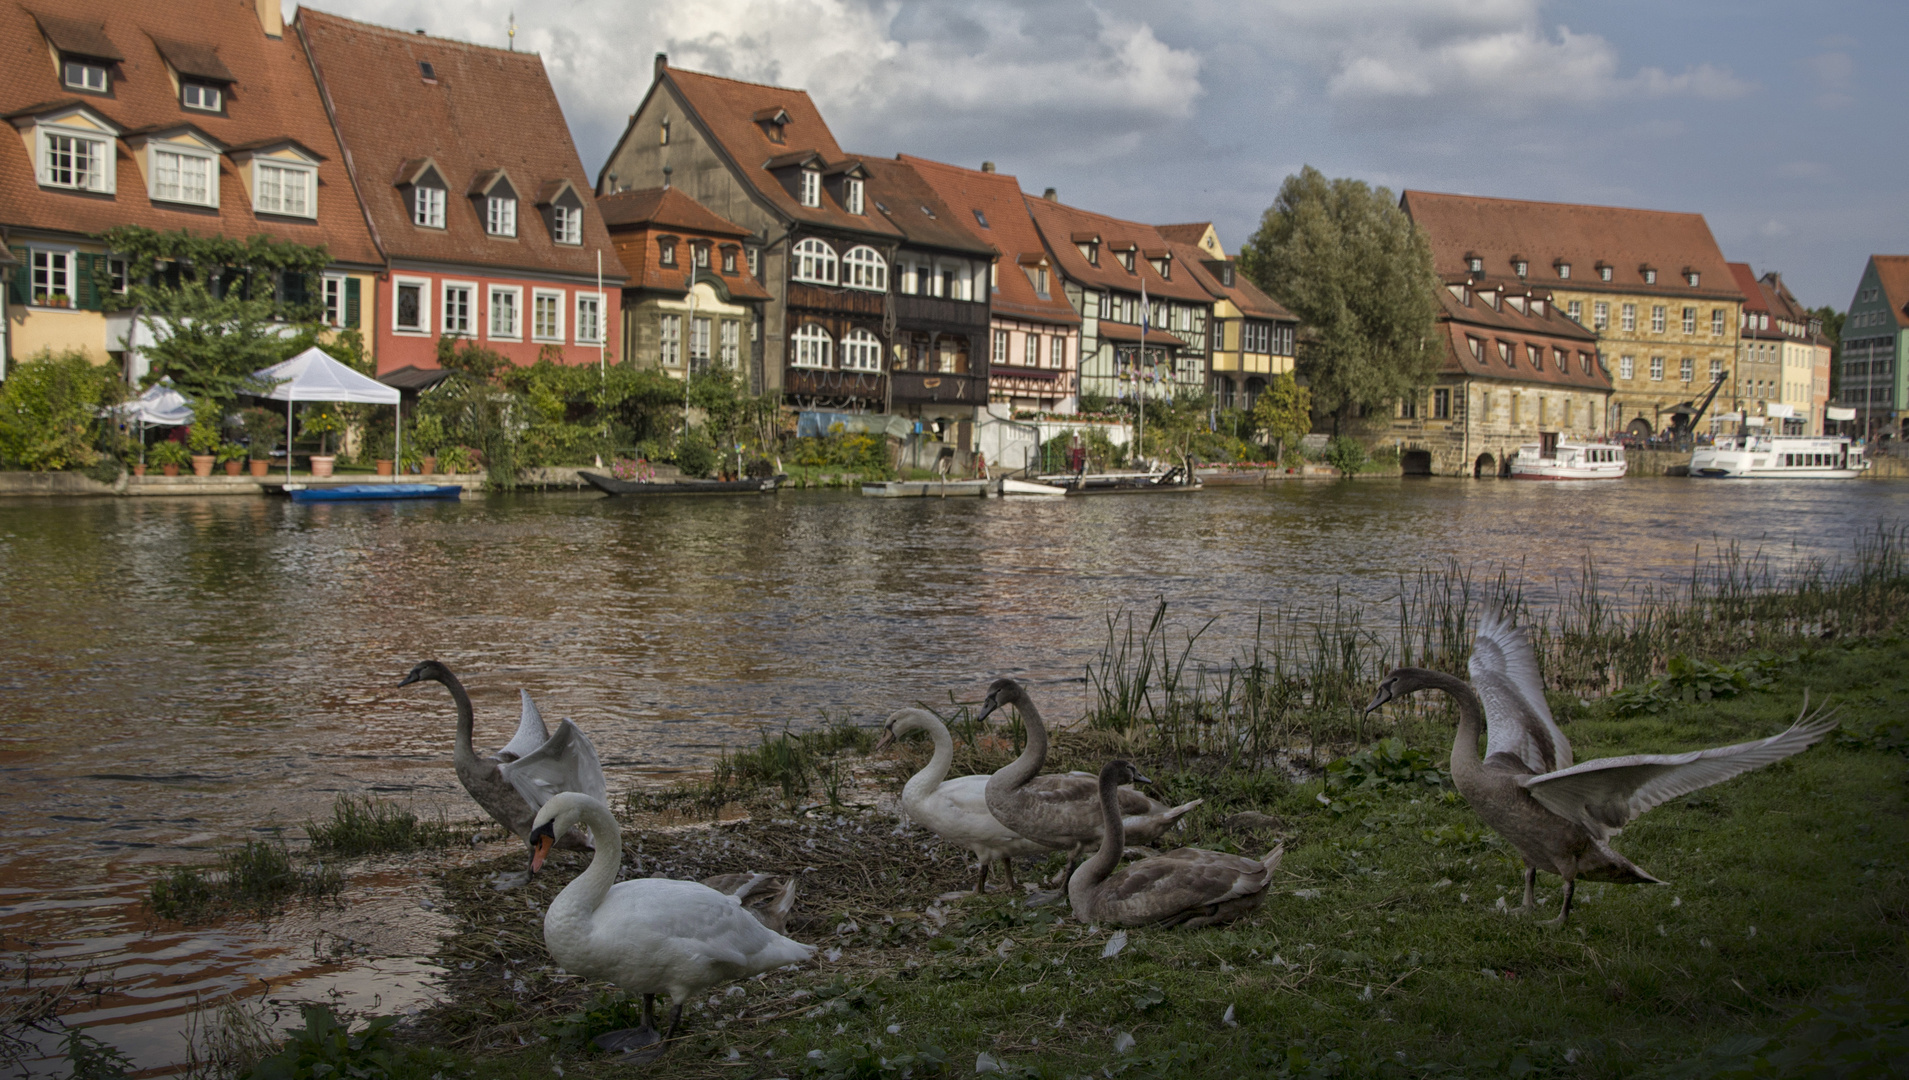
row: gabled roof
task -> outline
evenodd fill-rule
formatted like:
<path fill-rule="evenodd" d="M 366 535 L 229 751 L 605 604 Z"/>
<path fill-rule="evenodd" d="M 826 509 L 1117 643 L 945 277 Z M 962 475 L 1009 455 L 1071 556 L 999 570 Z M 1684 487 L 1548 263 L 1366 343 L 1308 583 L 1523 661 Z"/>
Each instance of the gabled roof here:
<path fill-rule="evenodd" d="M 1016 269 L 1022 258 L 1031 255 L 1046 256 L 1046 248 L 1026 206 L 1015 176 L 960 167 L 903 154 L 897 160 L 910 166 L 956 216 L 964 216 L 972 235 L 998 252 L 1000 264 L 996 271 L 996 289 L 991 298 L 991 310 L 1002 315 L 1068 325 L 1079 325 L 1080 317 L 1059 288 L 1051 289 L 1048 299 L 1041 298 L 1025 274 Z"/>
<path fill-rule="evenodd" d="M 1758 284 L 1757 278 L 1750 264 L 1733 262 L 1728 264 L 1734 281 L 1744 297 L 1744 311 L 1751 313 L 1769 313 L 1771 310 Z"/>
<path fill-rule="evenodd" d="M 640 225 L 654 225 L 720 237 L 748 238 L 752 232 L 710 210 L 676 187 L 622 191 L 598 197 L 597 204 L 606 224 L 613 230 Z"/>
<path fill-rule="evenodd" d="M 349 149 L 366 210 L 387 256 L 500 269 L 595 275 L 600 250 L 606 279 L 624 279 L 593 200 L 584 199 L 582 245 L 557 244 L 537 213 L 520 210 L 515 239 L 488 237 L 476 202 L 460 197 L 447 199 L 444 229 L 415 226 L 400 182 L 416 179 L 425 161 L 434 165 L 452 193 L 483 193 L 505 176 L 520 200 L 529 201 L 545 184 L 564 179 L 581 192 L 590 186 L 541 59 L 534 53 L 518 53 L 381 27 L 303 7 L 295 23 L 325 87 L 340 137 Z M 436 79 L 426 82 L 420 64 L 431 63 Z"/>
<path fill-rule="evenodd" d="M 200 43 L 182 41 L 149 33 L 148 35 L 163 57 L 182 75 L 228 84 L 237 81 L 219 57 L 216 47 Z"/>
<path fill-rule="evenodd" d="M 1225 260 L 1211 258 L 1203 249 L 1191 243 L 1172 241 L 1171 245 L 1175 254 L 1175 273 L 1189 273 L 1213 298 L 1230 300 L 1248 318 L 1271 320 L 1297 321 L 1296 316 L 1261 290 L 1236 266 Z M 1225 272 L 1231 265 L 1233 285 L 1225 284 Z"/>
<path fill-rule="evenodd" d="M 164 231 L 190 227 L 197 234 L 242 238 L 258 235 L 324 247 L 340 262 L 370 265 L 382 263 L 358 204 L 303 47 L 295 36 L 267 37 L 252 3 L 207 3 L 202 0 L 28 0 L 49 13 L 39 18 L 18 4 L 0 4 L 0 117 L 43 112 L 67 104 L 79 104 L 111 123 L 116 131 L 160 131 L 188 122 L 225 147 L 243 147 L 292 139 L 319 161 L 315 220 L 256 214 L 239 165 L 228 156 L 220 159 L 220 205 L 217 215 L 151 203 L 141 170 L 124 141 L 117 143 L 116 192 L 108 198 L 38 186 L 25 139 L 0 139 L 0 226 L 90 237 L 118 225 L 137 225 Z M 184 109 L 160 48 L 148 31 L 212 54 L 232 80 L 224 114 Z M 48 44 L 113 60 L 111 96 L 79 95 L 64 86 L 48 52 Z"/>
<path fill-rule="evenodd" d="M 1467 273 L 1467 255 L 1483 259 L 1483 279 L 1525 281 L 1541 287 L 1562 287 L 1577 291 L 1645 292 L 1674 297 L 1732 300 L 1742 297 L 1702 214 L 1455 195 L 1408 190 L 1401 196 L 1401 206 L 1430 240 L 1436 272 L 1443 278 Z M 1515 256 L 1528 262 L 1527 277 L 1517 279 L 1512 264 Z M 1613 267 L 1613 281 L 1602 283 L 1595 268 L 1601 263 Z M 1683 275 L 1687 269 L 1699 273 L 1699 286 L 1688 286 Z M 1657 283 L 1645 284 L 1644 267 L 1657 269 Z M 1571 278 L 1561 278 L 1558 263 L 1570 264 Z"/>
<path fill-rule="evenodd" d="M 818 207 L 804 207 L 770 170 L 813 162 L 826 169 L 850 158 L 844 154 L 806 91 L 736 80 L 665 66 L 660 74 L 689 108 L 720 151 L 732 161 L 739 180 L 786 220 L 889 236 L 897 232 L 871 205 L 860 215 L 850 214 L 826 191 Z M 787 119 L 779 127 L 783 142 L 773 142 L 763 130 L 773 116 Z"/>
<path fill-rule="evenodd" d="M 1887 300 L 1898 327 L 1909 327 L 1909 256 L 1872 255 L 1870 260 L 1875 269 L 1883 295 Z"/>
<path fill-rule="evenodd" d="M 1109 217 L 1049 200 L 1024 196 L 1023 202 L 1043 236 L 1060 272 L 1069 279 L 1090 288 L 1138 292 L 1144 280 L 1149 298 L 1170 298 L 1209 304 L 1210 296 L 1193 275 L 1173 266 L 1171 279 L 1162 278 L 1143 256 L 1136 257 L 1134 272 L 1127 271 L 1115 254 L 1124 250 L 1163 250 L 1168 245 L 1152 226 Z M 1092 232 L 1102 237 L 1103 250 L 1099 255 L 1099 266 L 1090 264 L 1070 237 L 1077 232 Z"/>
<path fill-rule="evenodd" d="M 1447 354 L 1443 368 L 1444 372 L 1484 378 L 1506 379 L 1580 389 L 1609 391 L 1612 387 L 1609 375 L 1595 361 L 1586 368 L 1583 357 L 1597 357 L 1597 336 L 1557 310 L 1556 304 L 1546 302 L 1544 316 L 1518 311 L 1503 299 L 1496 310 L 1473 292 L 1469 304 L 1455 296 L 1450 286 L 1437 292 L 1441 307 L 1438 319 L 1446 339 Z M 1531 345 L 1564 350 L 1570 357 L 1570 371 L 1560 371 L 1553 355 L 1546 355 L 1542 371 L 1533 368 L 1524 349 Z M 1482 341 L 1483 362 L 1471 356 L 1467 337 Z M 1510 363 L 1498 355 L 1497 342 L 1509 343 Z M 1533 294 L 1549 301 L 1543 289 Z"/>
<path fill-rule="evenodd" d="M 962 215 L 945 203 L 937 192 L 909 163 L 898 160 L 866 157 L 861 159 L 868 176 L 865 201 L 900 231 L 909 244 L 937 248 L 987 259 L 993 257 L 995 248 L 977 237 L 972 215 Z"/>

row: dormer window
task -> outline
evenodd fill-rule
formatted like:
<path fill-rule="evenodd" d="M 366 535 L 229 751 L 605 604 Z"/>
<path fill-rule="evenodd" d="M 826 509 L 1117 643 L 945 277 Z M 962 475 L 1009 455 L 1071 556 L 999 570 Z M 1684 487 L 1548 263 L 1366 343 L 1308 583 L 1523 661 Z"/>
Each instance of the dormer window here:
<path fill-rule="evenodd" d="M 1645 283 L 1653 285 L 1657 283 L 1657 272 L 1655 268 L 1646 266 L 1640 268 Z"/>
<path fill-rule="evenodd" d="M 812 169 L 803 169 L 800 176 L 799 202 L 806 207 L 815 208 L 820 206 L 821 180 L 819 171 Z"/>
<path fill-rule="evenodd" d="M 691 241 L 692 260 L 695 268 L 706 269 L 710 266 L 710 244 L 706 241 Z"/>
<path fill-rule="evenodd" d="M 43 186 L 106 194 L 115 192 L 115 164 L 114 139 L 120 130 L 104 118 L 83 107 L 69 107 L 32 119 L 32 144 L 36 158 L 36 181 Z"/>
<path fill-rule="evenodd" d="M 770 142 L 782 146 L 786 141 L 784 129 L 791 119 L 786 111 L 778 107 L 771 107 L 756 111 L 752 116 L 752 121 L 756 123 Z"/>
<path fill-rule="evenodd" d="M 1468 272 L 1475 274 L 1482 274 L 1484 267 L 1484 261 L 1482 257 L 1476 254 L 1467 253 L 1466 262 Z"/>
<path fill-rule="evenodd" d="M 103 64 L 87 60 L 65 60 L 62 65 L 62 76 L 64 84 L 69 88 L 98 93 L 107 93 L 110 85 L 107 67 Z"/>
<path fill-rule="evenodd" d="M 413 188 L 412 197 L 412 213 L 414 224 L 422 227 L 442 229 L 445 225 L 446 191 L 441 187 L 420 185 Z"/>
<path fill-rule="evenodd" d="M 1699 286 L 1700 282 L 1700 273 L 1694 270 L 1686 270 L 1685 277 L 1687 285 L 1694 288 Z"/>
<path fill-rule="evenodd" d="M 582 220 L 582 208 L 558 205 L 552 208 L 552 239 L 557 244 L 576 245 L 581 244 Z"/>
<path fill-rule="evenodd" d="M 1098 266 L 1098 244 L 1090 242 L 1083 242 L 1077 246 L 1086 260 L 1090 265 Z"/>
<path fill-rule="evenodd" d="M 737 271 L 737 255 L 738 249 L 732 245 L 727 245 L 722 248 L 721 272 L 726 275 L 734 275 Z"/>
<path fill-rule="evenodd" d="M 131 140 L 134 151 L 145 155 L 149 197 L 154 201 L 212 208 L 220 205 L 219 176 L 219 158 L 225 148 L 194 128 L 183 127 L 169 131 L 156 132 Z"/>
<path fill-rule="evenodd" d="M 1612 282 L 1614 274 L 1614 268 L 1607 264 L 1600 262 L 1596 267 L 1600 280 L 1604 282 Z"/>
<path fill-rule="evenodd" d="M 517 199 L 507 195 L 491 195 L 486 198 L 485 216 L 486 230 L 489 235 L 500 237 L 515 237 L 517 233 Z"/>
<path fill-rule="evenodd" d="M 658 243 L 659 247 L 659 265 L 667 267 L 673 267 L 677 265 L 676 258 L 676 237 L 659 237 Z"/>
<path fill-rule="evenodd" d="M 1149 263 L 1158 275 L 1163 279 L 1170 279 L 1171 263 L 1170 259 L 1165 257 L 1149 258 Z"/>
<path fill-rule="evenodd" d="M 1562 280 L 1569 280 L 1571 276 L 1571 263 L 1560 261 L 1554 264 L 1558 277 Z"/>
<path fill-rule="evenodd" d="M 1514 259 L 1512 265 L 1515 276 L 1521 279 L 1528 277 L 1529 267 L 1528 261 L 1523 259 Z"/>
<path fill-rule="evenodd" d="M 861 179 L 851 178 L 845 182 L 845 208 L 850 214 L 860 215 L 865 212 L 864 201 L 864 183 Z"/>
<path fill-rule="evenodd" d="M 181 103 L 184 108 L 215 113 L 221 112 L 223 107 L 223 92 L 219 86 L 195 82 L 181 82 Z"/>
<path fill-rule="evenodd" d="M 314 168 L 282 161 L 269 161 L 256 158 L 252 161 L 253 173 L 254 208 L 258 212 L 305 218 L 315 217 L 315 192 L 316 172 Z"/>
<path fill-rule="evenodd" d="M 980 227 L 984 229 L 991 229 L 984 212 L 978 208 L 973 208 L 972 213 Z"/>
<path fill-rule="evenodd" d="M 1128 249 L 1119 253 L 1118 258 L 1123 268 L 1130 273 L 1134 272 L 1135 262 L 1135 253 L 1132 249 Z"/>

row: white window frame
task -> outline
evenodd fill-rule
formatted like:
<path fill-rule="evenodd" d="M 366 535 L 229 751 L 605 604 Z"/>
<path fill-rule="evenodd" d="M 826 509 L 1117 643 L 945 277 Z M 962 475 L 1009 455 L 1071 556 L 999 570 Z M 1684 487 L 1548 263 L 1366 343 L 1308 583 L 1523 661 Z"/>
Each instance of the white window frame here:
<path fill-rule="evenodd" d="M 790 363 L 792 367 L 808 369 L 826 369 L 830 367 L 834 341 L 825 329 L 818 324 L 811 322 L 802 325 L 790 337 L 792 352 Z"/>
<path fill-rule="evenodd" d="M 1651 319 L 1651 333 L 1662 334 L 1667 332 L 1667 309 L 1665 305 L 1653 305 Z"/>
<path fill-rule="evenodd" d="M 1650 382 L 1660 382 L 1664 380 L 1665 370 L 1665 358 L 1661 356 L 1652 356 L 1649 362 L 1649 368 Z"/>
<path fill-rule="evenodd" d="M 753 246 L 745 247 L 746 260 L 750 277 L 760 278 L 760 249 Z"/>
<path fill-rule="evenodd" d="M 732 371 L 740 369 L 740 321 L 733 319 L 723 319 L 720 325 L 720 347 L 719 359 L 725 368 Z"/>
<path fill-rule="evenodd" d="M 1710 332 L 1712 336 L 1722 336 L 1725 331 L 1725 309 L 1717 308 L 1712 311 Z"/>
<path fill-rule="evenodd" d="M 180 101 L 183 108 L 211 113 L 221 113 L 223 109 L 223 89 L 210 83 L 182 80 Z M 190 99 L 194 91 L 198 92 L 200 100 L 196 103 Z"/>
<path fill-rule="evenodd" d="M 809 237 L 797 243 L 792 250 L 792 278 L 799 282 L 827 285 L 836 285 L 838 257 L 833 248 L 819 238 Z"/>
<path fill-rule="evenodd" d="M 220 178 L 219 155 L 214 152 L 181 144 L 153 141 L 146 145 L 149 197 L 152 201 L 217 209 L 220 200 L 219 183 Z M 160 163 L 162 155 L 174 155 L 182 161 L 191 160 L 200 162 L 207 170 L 206 198 L 192 199 L 184 196 L 182 182 L 180 195 L 173 197 L 161 194 L 161 170 Z"/>
<path fill-rule="evenodd" d="M 689 325 L 688 358 L 691 372 L 703 372 L 709 369 L 713 355 L 712 343 L 713 331 L 713 318 L 705 316 L 691 318 Z"/>
<path fill-rule="evenodd" d="M 476 340 L 477 335 L 476 329 L 481 309 L 479 301 L 479 288 L 477 282 L 444 280 L 441 284 L 440 319 L 441 334 L 447 336 L 454 335 Z M 462 292 L 466 300 L 461 325 L 454 325 L 450 308 L 453 291 Z"/>
<path fill-rule="evenodd" d="M 1625 333 L 1635 333 L 1637 325 L 1636 312 L 1636 304 L 1630 303 L 1621 304 L 1620 317 L 1620 323 L 1621 331 Z"/>
<path fill-rule="evenodd" d="M 875 249 L 866 245 L 859 245 L 848 250 L 841 258 L 840 276 L 842 285 L 847 288 L 883 292 L 887 290 L 887 263 Z"/>
<path fill-rule="evenodd" d="M 78 191 L 111 194 L 116 193 L 116 155 L 114 138 L 92 129 L 68 127 L 51 124 L 37 125 L 35 144 L 38 151 L 37 181 L 40 185 Z M 53 165 L 54 149 L 52 140 L 56 137 L 93 144 L 100 167 L 88 174 L 89 182 L 61 182 L 55 178 Z M 78 171 L 69 167 L 70 172 Z"/>
<path fill-rule="evenodd" d="M 581 245 L 582 240 L 582 209 L 577 207 L 569 207 L 559 204 L 552 207 L 553 241 L 558 244 L 573 246 Z"/>
<path fill-rule="evenodd" d="M 343 328 L 347 317 L 347 276 L 327 273 L 322 275 L 320 285 L 322 320 L 325 325 L 337 328 Z"/>
<path fill-rule="evenodd" d="M 1631 380 L 1635 378 L 1636 369 L 1634 356 L 1625 355 L 1619 358 L 1619 378 L 1626 380 Z"/>
<path fill-rule="evenodd" d="M 659 359 L 661 366 L 668 368 L 680 368 L 682 364 L 682 316 L 674 313 L 664 313 L 660 315 L 658 327 Z"/>
<path fill-rule="evenodd" d="M 594 345 L 604 343 L 606 298 L 604 293 L 589 291 L 580 291 L 575 294 L 575 316 L 573 322 L 576 343 Z M 586 310 L 593 305 L 595 309 L 586 317 Z M 594 332 L 589 332 L 593 326 Z"/>
<path fill-rule="evenodd" d="M 1056 369 L 1062 369 L 1066 367 L 1067 347 L 1067 338 L 1063 335 L 1055 335 L 1050 338 L 1048 354 L 1049 358 L 1049 367 Z"/>
<path fill-rule="evenodd" d="M 78 301 L 77 278 L 77 252 L 73 249 L 31 247 L 28 254 L 27 264 L 15 272 L 27 275 L 28 306 L 48 310 L 76 310 Z M 64 278 L 63 290 L 59 291 L 49 288 L 44 290 L 38 289 L 35 275 L 41 271 L 35 262 L 43 259 L 47 261 L 48 285 L 52 284 L 51 276 L 56 273 Z M 37 298 L 42 295 L 67 297 L 66 305 L 43 305 Z M 58 259 L 64 266 L 56 270 L 51 263 Z"/>
<path fill-rule="evenodd" d="M 1024 346 L 1024 365 L 1032 367 L 1041 367 L 1042 343 L 1042 335 L 1035 332 L 1029 332 L 1025 335 Z"/>
<path fill-rule="evenodd" d="M 810 208 L 818 208 L 820 204 L 821 178 L 818 170 L 804 168 L 799 179 L 799 201 L 802 206 Z"/>
<path fill-rule="evenodd" d="M 1687 385 L 1693 382 L 1695 375 L 1694 358 L 1686 357 L 1680 359 L 1679 369 L 1681 382 Z"/>
<path fill-rule="evenodd" d="M 429 336 L 432 331 L 432 282 L 430 278 L 393 275 L 391 291 L 391 323 L 393 333 L 409 336 Z M 402 306 L 399 300 L 400 289 L 405 286 L 417 286 L 419 290 L 418 314 L 420 322 L 418 326 L 408 327 L 398 323 Z"/>
<path fill-rule="evenodd" d="M 865 213 L 865 200 L 864 183 L 861 179 L 850 178 L 845 181 L 845 207 L 850 214 L 861 215 Z"/>
<path fill-rule="evenodd" d="M 513 238 L 517 237 L 517 199 L 509 196 L 491 195 L 486 197 L 486 209 L 485 226 L 487 235 L 504 238 Z"/>
<path fill-rule="evenodd" d="M 95 93 L 109 93 L 111 86 L 111 77 L 107 65 L 80 59 L 70 59 L 61 57 L 61 82 L 63 86 Z M 83 78 L 78 81 L 71 79 L 71 73 L 75 68 L 83 73 L 97 72 L 100 84 L 94 86 L 90 79 Z"/>
<path fill-rule="evenodd" d="M 879 373 L 881 369 L 882 346 L 879 338 L 868 330 L 858 328 L 845 335 L 840 344 L 840 369 L 844 371 Z"/>
<path fill-rule="evenodd" d="M 533 341 L 561 343 L 565 340 L 565 293 L 561 290 L 555 290 L 538 288 L 532 290 L 531 319 L 531 337 Z M 554 330 L 543 330 L 538 326 L 546 309 L 554 320 Z M 548 303 L 547 309 L 539 305 Z"/>
<path fill-rule="evenodd" d="M 484 322 L 487 340 L 519 342 L 523 340 L 523 287 L 492 284 L 486 288 L 486 306 Z M 497 319 L 499 312 L 508 310 L 514 313 L 514 322 L 509 329 L 499 333 Z M 498 302 L 499 297 L 509 297 L 509 303 L 501 306 Z"/>
<path fill-rule="evenodd" d="M 1009 331 L 1002 329 L 993 330 L 992 356 L 992 364 L 1005 365 L 1009 363 Z"/>
<path fill-rule="evenodd" d="M 412 223 L 419 227 L 442 229 L 446 227 L 446 212 L 447 194 L 446 189 L 433 185 L 415 185 L 412 190 Z"/>
<path fill-rule="evenodd" d="M 1697 308 L 1687 306 L 1682 309 L 1682 333 L 1695 335 L 1697 323 Z"/>
<path fill-rule="evenodd" d="M 315 219 L 318 214 L 315 201 L 317 170 L 311 166 L 276 159 L 254 158 L 252 162 L 254 207 L 255 212 L 308 219 Z M 266 205 L 266 175 L 267 171 L 277 171 L 283 178 L 298 177 L 304 209 L 284 209 L 285 201 L 282 196 L 278 208 Z M 282 178 L 279 189 L 282 193 L 285 189 Z"/>

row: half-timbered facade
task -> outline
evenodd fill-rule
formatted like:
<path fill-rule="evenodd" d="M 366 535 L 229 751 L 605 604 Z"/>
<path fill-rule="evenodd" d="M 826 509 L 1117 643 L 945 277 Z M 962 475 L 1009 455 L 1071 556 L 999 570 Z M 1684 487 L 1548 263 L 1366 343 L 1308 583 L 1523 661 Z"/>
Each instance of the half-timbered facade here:
<path fill-rule="evenodd" d="M 1176 257 L 1178 266 L 1184 267 L 1212 298 L 1207 385 L 1218 408 L 1249 410 L 1273 376 L 1293 372 L 1298 318 L 1252 283 L 1226 255 L 1211 223 L 1157 227 Z"/>
<path fill-rule="evenodd" d="M 995 171 L 990 162 L 975 170 L 901 154 L 900 160 L 913 168 L 970 231 L 996 254 L 989 287 L 988 331 L 985 346 L 989 369 L 990 400 L 1020 410 L 1069 413 L 1076 411 L 1081 316 L 1068 301 L 1015 178 Z"/>
<path fill-rule="evenodd" d="M 1024 197 L 1024 202 L 1041 235 L 1053 270 L 1070 304 L 1081 315 L 1080 391 L 1112 397 L 1174 395 L 1199 392 L 1205 388 L 1211 297 L 1190 272 L 1180 267 L 1170 244 L 1152 227 L 1060 204 L 1051 188 L 1042 198 Z"/>

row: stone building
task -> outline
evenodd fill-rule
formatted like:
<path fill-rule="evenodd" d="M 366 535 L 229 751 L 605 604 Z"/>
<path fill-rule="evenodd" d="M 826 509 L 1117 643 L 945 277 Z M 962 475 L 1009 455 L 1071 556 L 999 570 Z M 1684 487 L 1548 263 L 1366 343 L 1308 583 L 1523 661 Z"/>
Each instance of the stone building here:
<path fill-rule="evenodd" d="M 713 213 L 678 190 L 667 188 L 621 191 L 596 200 L 620 262 L 630 276 L 623 288 L 619 354 L 636 367 L 657 369 L 680 378 L 715 365 L 740 373 L 760 368 L 762 305 L 770 296 L 750 274 L 749 231 Z"/>
<path fill-rule="evenodd" d="M 1892 430 L 1898 437 L 1909 438 L 1909 339 L 1909 256 L 1872 255 L 1864 270 L 1844 324 L 1840 345 L 1839 404 L 1855 409 L 1857 432 L 1873 435 Z"/>
<path fill-rule="evenodd" d="M 1446 281 L 1468 276 L 1479 287 L 1502 283 L 1507 289 L 1536 288 L 1552 296 L 1560 310 L 1597 335 L 1614 391 L 1608 421 L 1611 430 L 1649 436 L 1675 426 L 1719 378 L 1726 382 L 1718 397 L 1729 398 L 1744 299 L 1702 215 L 1696 214 L 1455 195 L 1407 190 L 1400 206 L 1429 236 L 1436 272 Z"/>
<path fill-rule="evenodd" d="M 1827 380 L 1830 348 L 1819 321 L 1801 306 L 1774 271 L 1758 278 L 1749 264 L 1731 263 L 1729 268 L 1746 298 L 1742 309 L 1739 354 L 1733 385 L 1736 394 L 1719 401 L 1712 414 L 1747 416 L 1782 415 L 1786 428 L 1796 433 L 1821 433 L 1828 394 Z"/>
<path fill-rule="evenodd" d="M 1553 298 L 1543 290 L 1500 282 L 1476 285 L 1456 274 L 1441 291 L 1438 321 L 1446 357 L 1433 385 L 1395 405 L 1396 414 L 1380 439 L 1398 445 L 1406 474 L 1490 477 L 1505 474 L 1520 444 L 1540 442 L 1541 433 L 1554 432 L 1567 439 L 1595 438 L 1604 431 L 1614 389 L 1597 355 L 1597 336 L 1557 309 Z"/>

